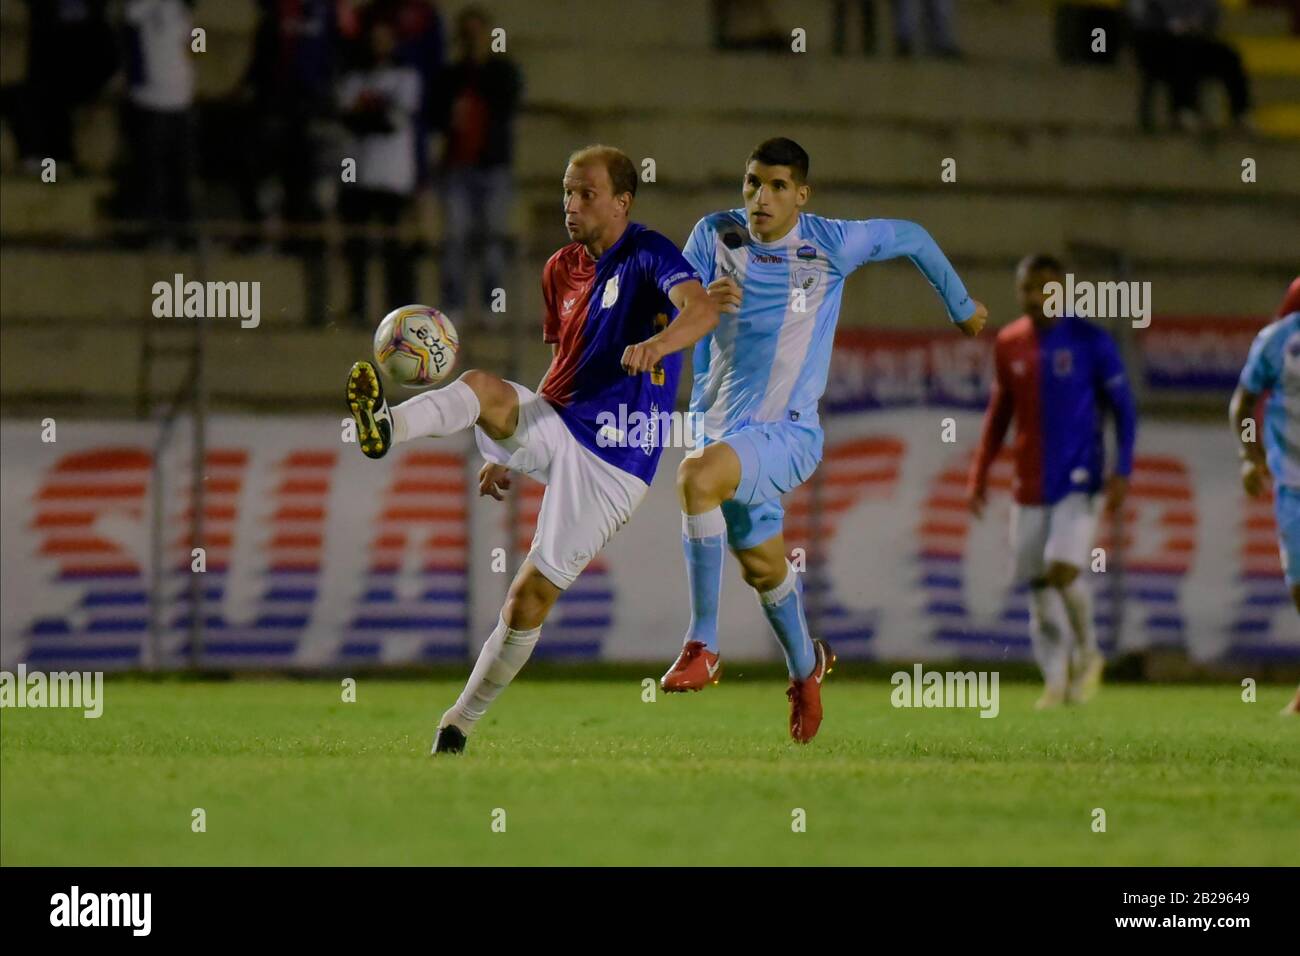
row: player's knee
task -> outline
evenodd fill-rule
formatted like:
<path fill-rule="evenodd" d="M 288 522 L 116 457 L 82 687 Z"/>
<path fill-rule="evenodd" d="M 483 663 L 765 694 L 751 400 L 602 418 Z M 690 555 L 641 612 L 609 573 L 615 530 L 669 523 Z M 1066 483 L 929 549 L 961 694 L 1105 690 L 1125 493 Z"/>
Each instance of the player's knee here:
<path fill-rule="evenodd" d="M 510 628 L 525 630 L 540 626 L 548 614 L 559 590 L 539 573 L 535 572 L 516 579 L 511 586 L 501 614 Z"/>
<path fill-rule="evenodd" d="M 493 438 L 500 438 L 513 432 L 513 408 L 518 399 L 512 385 L 492 373 L 479 369 L 470 369 L 460 375 L 457 381 L 466 385 L 473 391 L 479 403 L 479 418 Z"/>
<path fill-rule="evenodd" d="M 686 505 L 707 504 L 718 505 L 713 475 L 708 461 L 703 456 L 685 457 L 677 468 L 677 487 L 680 501 Z"/>
<path fill-rule="evenodd" d="M 1055 561 L 1048 569 L 1046 576 L 1046 581 L 1049 586 L 1056 588 L 1062 588 L 1069 587 L 1079 575 L 1079 569 L 1071 565 Z"/>
<path fill-rule="evenodd" d="M 486 406 L 499 397 L 500 391 L 498 387 L 504 384 L 498 377 L 486 371 L 479 369 L 469 369 L 460 375 L 457 381 L 467 385 L 478 397 L 481 405 Z"/>

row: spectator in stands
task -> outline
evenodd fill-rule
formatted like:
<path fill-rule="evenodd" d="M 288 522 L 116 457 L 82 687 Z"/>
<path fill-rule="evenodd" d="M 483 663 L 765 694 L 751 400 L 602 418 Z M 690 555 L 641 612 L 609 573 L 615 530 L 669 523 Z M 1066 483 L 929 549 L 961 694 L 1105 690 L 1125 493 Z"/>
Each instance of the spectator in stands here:
<path fill-rule="evenodd" d="M 918 12 L 924 25 L 925 38 L 928 51 L 933 56 L 948 58 L 960 58 L 962 54 L 956 41 L 953 29 L 953 0 L 892 0 L 896 54 L 901 57 L 910 57 L 916 49 L 916 39 Z"/>
<path fill-rule="evenodd" d="M 1139 119 L 1144 130 L 1154 129 L 1153 102 L 1157 84 L 1163 83 L 1169 88 L 1171 109 L 1177 128 L 1194 131 L 1204 125 L 1200 94 L 1201 83 L 1208 78 L 1216 78 L 1224 84 L 1228 96 L 1231 123 L 1239 129 L 1247 124 L 1250 102 L 1248 81 L 1239 55 L 1230 45 L 1215 36 L 1220 14 L 1218 0 L 1129 0 L 1129 11 L 1133 26 L 1136 57 L 1142 76 L 1139 103 Z"/>
<path fill-rule="evenodd" d="M 74 109 L 96 98 L 117 68 L 116 45 L 105 15 L 106 0 L 27 0 L 28 33 L 26 78 L 21 88 L 6 91 L 5 113 L 11 115 L 19 152 L 26 166 L 35 170 L 44 158 L 75 162 L 72 121 Z"/>
<path fill-rule="evenodd" d="M 863 55 L 872 56 L 877 53 L 878 41 L 876 3 L 872 0 L 834 0 L 832 7 L 832 51 L 837 54 L 845 54 L 848 38 L 850 34 L 851 10 L 855 6 L 858 12 L 862 51 Z"/>
<path fill-rule="evenodd" d="M 715 46 L 723 50 L 764 50 L 772 52 L 786 52 L 790 51 L 791 37 L 790 31 L 782 25 L 767 0 L 714 0 L 712 7 Z"/>
<path fill-rule="evenodd" d="M 437 125 L 445 134 L 442 180 L 444 220 L 441 305 L 453 313 L 466 305 L 469 245 L 477 232 L 482 252 L 481 290 L 484 303 L 490 303 L 494 289 L 502 288 L 506 274 L 508 238 L 513 187 L 513 127 L 523 85 L 518 68 L 503 54 L 491 52 L 491 19 L 481 7 L 464 7 L 457 19 L 457 59 L 440 78 L 430 100 L 437 104 Z"/>
<path fill-rule="evenodd" d="M 155 242 L 169 247 L 185 239 L 192 216 L 191 189 L 194 166 L 193 102 L 194 94 L 194 70 L 191 56 L 192 0 L 129 0 L 124 10 L 128 87 L 122 115 L 122 138 L 129 155 L 125 168 L 121 210 L 128 218 L 146 223 Z"/>
<path fill-rule="evenodd" d="M 235 94 L 250 107 L 250 131 L 240 199 L 247 219 L 262 224 L 277 210 L 289 227 L 284 249 L 303 258 L 308 315 L 316 322 L 324 319 L 328 284 L 325 266 L 325 244 L 321 233 L 326 187 L 336 181 L 338 167 L 328 149 L 328 124 L 333 112 L 339 38 L 335 0 L 258 0 L 259 16 L 249 68 Z"/>
<path fill-rule="evenodd" d="M 412 205 L 417 181 L 415 139 L 415 126 L 422 89 L 417 69 L 395 62 L 397 35 L 388 21 L 376 18 L 366 26 L 368 63 L 344 75 L 339 92 L 339 105 L 343 120 L 353 137 L 347 155 L 356 161 L 356 183 L 343 182 L 338 210 L 349 231 L 344 245 L 350 274 L 350 321 L 359 327 L 371 326 L 367 279 L 371 244 L 365 226 L 377 222 L 384 232 L 382 245 L 386 282 L 386 309 L 415 302 L 413 258 L 410 246 L 400 236 L 401 225 Z"/>
<path fill-rule="evenodd" d="M 420 74 L 421 104 L 415 126 L 415 135 L 418 177 L 422 183 L 427 177 L 427 143 L 430 120 L 426 97 L 444 68 L 444 34 L 442 17 L 432 0 L 373 0 L 353 16 L 352 36 L 359 38 L 367 32 L 370 22 L 383 21 L 393 30 L 395 38 L 393 60 L 395 64 L 414 68 Z"/>

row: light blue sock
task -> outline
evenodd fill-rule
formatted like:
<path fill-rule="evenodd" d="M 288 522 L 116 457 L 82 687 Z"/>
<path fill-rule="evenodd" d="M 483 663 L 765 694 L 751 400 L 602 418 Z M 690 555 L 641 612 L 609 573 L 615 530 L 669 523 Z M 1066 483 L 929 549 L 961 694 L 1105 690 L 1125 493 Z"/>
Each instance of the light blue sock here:
<path fill-rule="evenodd" d="M 760 593 L 760 602 L 783 650 L 787 661 L 788 672 L 792 678 L 805 679 L 811 674 L 816 664 L 816 656 L 807 625 L 802 598 L 802 583 L 797 573 L 787 560 L 787 576 L 782 583 L 770 591 Z"/>
<path fill-rule="evenodd" d="M 720 507 L 697 515 L 682 514 L 683 548 L 685 554 L 692 610 L 691 622 L 684 642 L 702 641 L 712 653 L 718 653 L 717 627 L 722 577 L 726 524 Z"/>

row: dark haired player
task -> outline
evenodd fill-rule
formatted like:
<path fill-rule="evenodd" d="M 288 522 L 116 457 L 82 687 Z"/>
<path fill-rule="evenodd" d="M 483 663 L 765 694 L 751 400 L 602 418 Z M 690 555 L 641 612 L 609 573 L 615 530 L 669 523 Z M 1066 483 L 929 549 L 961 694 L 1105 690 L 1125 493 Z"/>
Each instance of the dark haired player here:
<path fill-rule="evenodd" d="M 1251 348 L 1230 404 L 1230 414 L 1242 461 L 1241 474 L 1244 489 L 1252 498 L 1265 494 L 1269 480 L 1273 485 L 1275 515 L 1283 570 L 1295 607 L 1300 614 L 1300 277 L 1295 278 L 1278 312 L 1278 319 L 1260 331 Z M 1259 399 L 1266 392 L 1272 393 L 1265 404 L 1264 423 L 1247 428 L 1247 421 L 1253 418 Z M 1282 712 L 1286 714 L 1300 714 L 1300 689 Z"/>
<path fill-rule="evenodd" d="M 968 502 L 973 515 L 981 518 L 985 504 L 988 471 L 1002 445 L 1012 417 L 1016 420 L 1011 536 L 1015 578 L 1029 587 L 1031 640 L 1046 686 L 1036 706 L 1041 709 L 1071 701 L 1084 702 L 1095 693 L 1105 664 L 1095 636 L 1090 590 L 1080 575 L 1088 560 L 1096 529 L 1098 494 L 1104 486 L 1107 511 L 1117 509 L 1123 502 L 1132 465 L 1136 425 L 1135 406 L 1114 340 L 1102 328 L 1075 316 L 1052 317 L 1045 314 L 1046 284 L 1063 281 L 1062 265 L 1049 255 L 1031 255 L 1020 262 L 1016 275 L 1016 292 L 1024 314 L 998 332 L 995 344 L 995 377 L 977 454 L 970 472 Z M 1104 479 L 1104 448 L 1099 407 L 1102 401 L 1114 411 L 1118 459 L 1111 477 Z"/>
<path fill-rule="evenodd" d="M 798 576 L 786 557 L 780 496 L 808 480 L 822 458 L 823 440 L 817 405 L 825 387 L 845 277 L 863 264 L 906 256 L 921 270 L 943 300 L 951 319 L 965 335 L 979 334 L 987 311 L 971 298 L 945 256 L 925 230 L 912 222 L 878 219 L 862 221 L 828 219 L 802 211 L 810 196 L 808 154 L 793 140 L 774 137 L 756 147 L 746 161 L 742 185 L 744 208 L 709 214 L 696 225 L 683 252 L 725 310 L 717 328 L 697 344 L 693 357 L 694 383 L 689 407 L 702 435 L 701 445 L 684 459 L 677 474 L 692 613 L 681 654 L 661 680 L 666 691 L 697 690 L 718 679 L 720 667 L 717 628 L 724 539 L 741 564 L 744 579 L 755 591 L 785 654 L 789 676 L 789 733 L 794 740 L 805 743 L 814 737 L 822 720 L 821 682 L 836 660 L 826 642 L 810 640 Z"/>
<path fill-rule="evenodd" d="M 368 361 L 355 363 L 346 384 L 349 408 L 358 425 L 362 451 L 370 458 L 381 458 L 394 444 L 419 438 L 449 436 L 472 427 L 487 463 L 479 473 L 480 494 L 500 499 L 511 469 L 546 483 L 531 550 L 513 580 L 496 627 L 484 645 L 464 691 L 439 722 L 434 752 L 459 752 L 488 707 L 527 662 L 553 604 L 640 504 L 662 453 L 657 443 L 620 442 L 601 432 L 597 417 L 624 403 L 630 415 L 672 408 L 683 350 L 715 327 L 719 312 L 691 267 L 670 240 L 628 219 L 638 180 L 632 159 L 613 147 L 592 145 L 571 155 L 563 179 L 565 227 L 573 241 L 552 256 L 543 269 L 544 340 L 552 345 L 553 359 L 538 392 L 478 369 L 465 372 L 457 381 L 390 408 L 384 399 L 379 378 Z M 656 332 L 658 317 L 676 317 Z"/>

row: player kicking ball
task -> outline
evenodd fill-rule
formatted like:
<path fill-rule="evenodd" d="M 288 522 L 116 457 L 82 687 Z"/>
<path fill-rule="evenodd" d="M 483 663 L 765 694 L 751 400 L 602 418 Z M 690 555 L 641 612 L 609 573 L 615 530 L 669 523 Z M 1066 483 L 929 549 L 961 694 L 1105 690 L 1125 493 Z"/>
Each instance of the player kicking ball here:
<path fill-rule="evenodd" d="M 920 269 L 942 298 L 952 321 L 967 335 L 979 334 L 987 311 L 971 298 L 943 253 L 921 226 L 901 220 L 835 220 L 802 212 L 810 196 L 808 154 L 794 141 L 776 137 L 759 144 L 747 158 L 742 185 L 744 208 L 714 213 L 697 223 L 683 253 L 725 312 L 716 328 L 695 346 L 690 410 L 700 432 L 698 447 L 684 458 L 677 475 L 692 616 L 680 655 L 660 681 L 664 691 L 698 690 L 720 679 L 718 624 L 724 542 L 738 558 L 744 580 L 753 588 L 785 655 L 789 676 L 789 734 L 803 744 L 815 737 L 823 717 L 820 689 L 836 658 L 826 641 L 810 640 L 799 577 L 786 557 L 780 497 L 809 479 L 822 458 L 823 438 L 817 407 L 825 386 L 845 278 L 862 264 L 907 256 Z"/>
<path fill-rule="evenodd" d="M 1097 524 L 1097 497 L 1103 486 L 1104 454 L 1099 403 L 1103 398 L 1113 411 L 1117 436 L 1117 461 L 1112 475 L 1104 481 L 1106 511 L 1121 507 L 1132 466 L 1136 421 L 1134 403 L 1114 340 L 1102 328 L 1075 316 L 1050 317 L 1045 314 L 1046 284 L 1064 280 L 1060 262 L 1045 254 L 1024 258 L 1016 272 L 1016 293 L 1024 314 L 999 332 L 995 343 L 995 375 L 978 450 L 969 475 L 968 506 L 977 519 L 986 505 L 987 477 L 1013 416 L 1016 420 L 1011 537 L 1016 582 L 1029 584 L 1031 640 L 1046 688 L 1035 706 L 1041 709 L 1091 699 L 1099 685 L 1105 664 L 1095 634 L 1090 591 L 1080 574 L 1088 562 Z"/>
<path fill-rule="evenodd" d="M 531 549 L 512 582 L 497 625 L 483 647 L 463 693 L 439 721 L 433 752 L 458 754 L 492 702 L 520 671 L 537 643 L 543 623 L 558 598 L 632 514 L 646 494 L 662 450 L 656 443 L 634 444 L 600 431 L 596 416 L 626 407 L 628 415 L 672 408 L 681 366 L 680 352 L 716 327 L 719 312 L 692 268 L 668 239 L 628 219 L 639 177 L 631 158 L 613 147 L 592 146 L 573 153 L 563 177 L 565 227 L 573 241 L 554 254 L 543 268 L 544 340 L 552 345 L 553 360 L 537 392 L 478 369 L 465 372 L 457 381 L 392 407 L 386 403 L 378 375 L 368 361 L 355 363 L 347 381 L 347 403 L 357 423 L 363 452 L 372 459 L 384 456 L 393 445 L 423 437 L 446 437 L 471 428 L 487 462 L 479 473 L 479 493 L 501 500 L 512 469 L 546 483 Z"/>
<path fill-rule="evenodd" d="M 1230 403 L 1231 418 L 1242 461 L 1241 475 L 1244 491 L 1254 498 L 1265 494 L 1270 478 L 1274 486 L 1274 507 L 1283 570 L 1295 607 L 1300 614 L 1300 445 L 1294 432 L 1300 421 L 1300 278 L 1296 279 L 1283 303 L 1279 319 L 1262 329 L 1253 343 Z M 1253 424 L 1248 426 L 1260 398 L 1266 391 L 1272 391 L 1265 407 L 1262 445 Z M 1281 713 L 1300 714 L 1300 689 Z"/>

